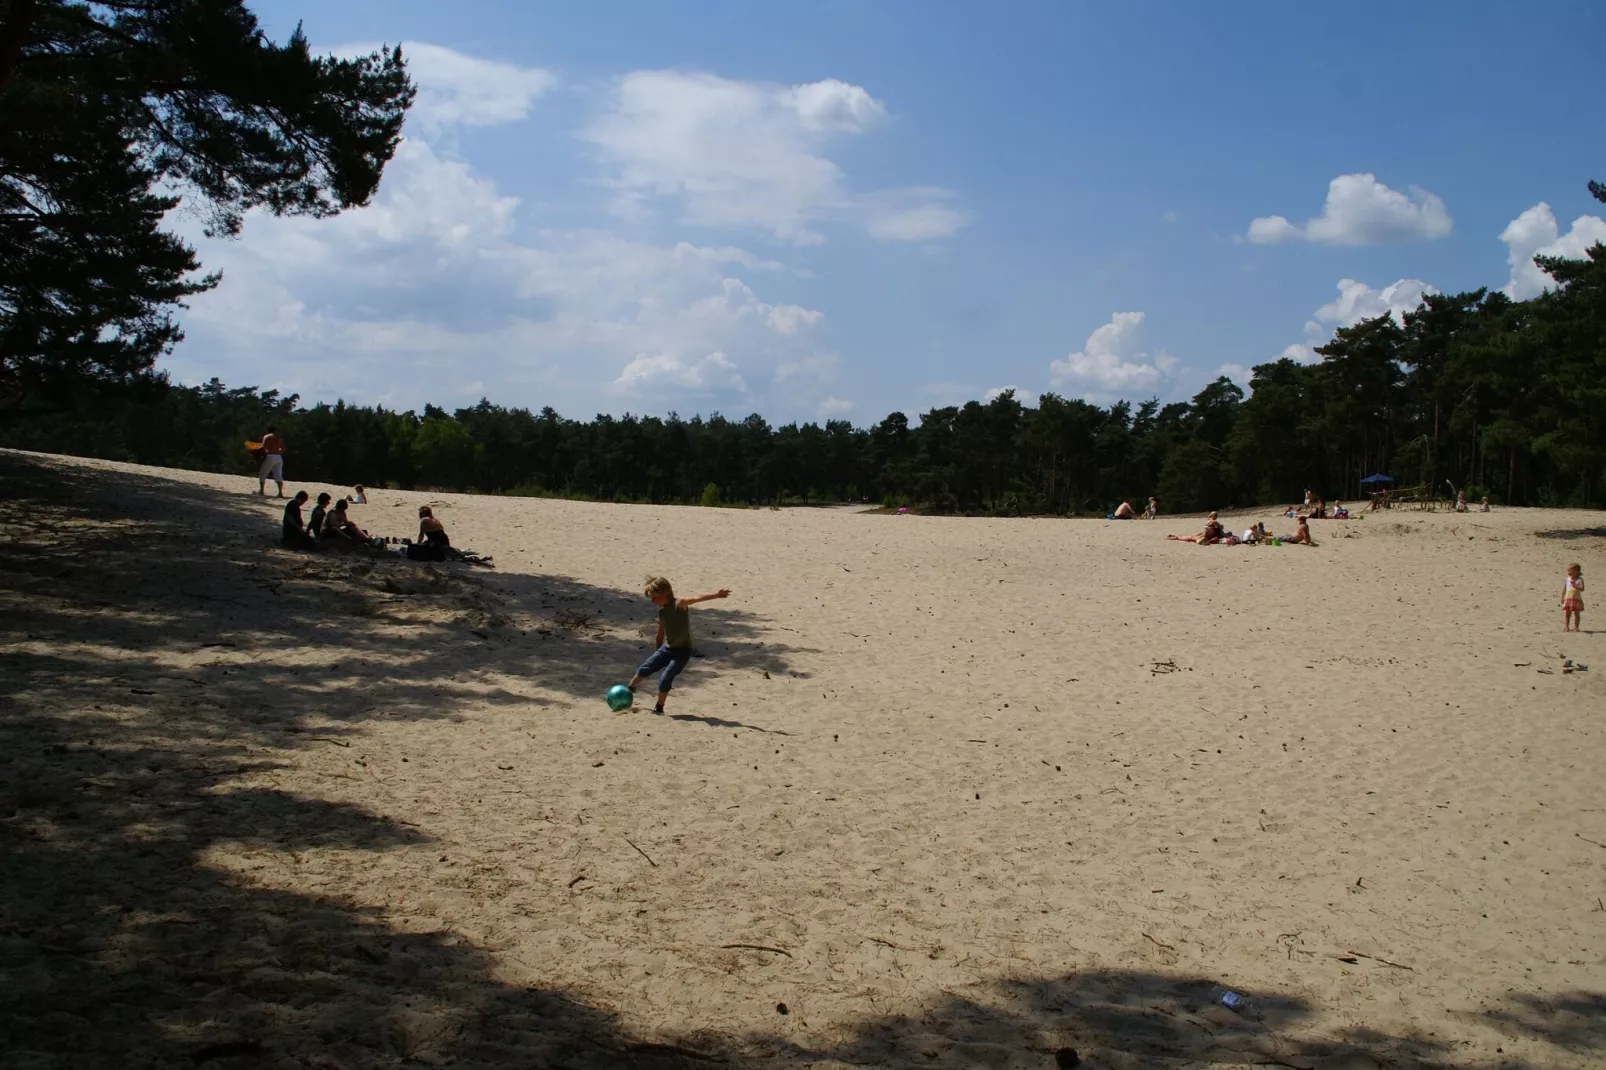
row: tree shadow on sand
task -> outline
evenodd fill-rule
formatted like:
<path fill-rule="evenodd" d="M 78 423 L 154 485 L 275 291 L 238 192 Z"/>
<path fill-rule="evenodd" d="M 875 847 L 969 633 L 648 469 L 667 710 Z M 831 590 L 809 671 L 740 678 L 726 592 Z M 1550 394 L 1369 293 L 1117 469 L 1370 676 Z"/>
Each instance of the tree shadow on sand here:
<path fill-rule="evenodd" d="M 549 575 L 472 582 L 442 571 L 359 561 L 303 560 L 263 545 L 261 513 L 189 484 L 0 454 L 0 485 L 17 519 L 0 539 L 0 1056 L 6 1070 L 114 1070 L 179 1067 L 350 1070 L 428 1066 L 565 1068 L 1059 1066 L 1072 1048 L 1087 1067 L 1435 1065 L 1526 1070 L 1598 1061 L 1606 1047 L 1601 994 L 1515 995 L 1480 1020 L 1548 1057 L 1465 1060 L 1442 1039 L 1357 1031 L 1316 1035 L 1313 1009 L 1298 997 L 1251 991 L 1266 1013 L 1255 1022 L 1208 1003 L 1208 981 L 1143 972 L 1088 971 L 1050 979 L 1007 979 L 934 995 L 920 1016 L 867 1016 L 827 1045 L 806 1046 L 770 1031 L 739 1035 L 639 1029 L 587 991 L 510 981 L 508 958 L 438 925 L 416 932 L 306 880 L 296 892 L 273 886 L 271 873 L 316 860 L 309 873 L 361 867 L 379 852 L 430 848 L 430 836 L 401 820 L 366 808 L 259 785 L 302 748 L 327 744 L 379 717 L 458 717 L 469 704 L 526 703 L 528 695 L 486 682 L 527 674 L 566 701 L 594 701 L 601 666 L 632 666 L 645 645 L 632 628 L 639 600 Z M 758 617 L 729 610 L 710 616 L 710 671 L 790 672 L 789 649 L 768 642 Z M 357 685 L 331 684 L 332 671 L 304 672 L 273 657 L 282 644 L 317 645 L 344 664 L 373 665 Z M 547 628 L 565 607 L 593 615 L 581 626 Z M 533 977 L 559 972 L 551 964 L 529 963 Z"/>
<path fill-rule="evenodd" d="M 1606 526 L 1585 528 L 1565 528 L 1536 531 L 1535 535 L 1541 539 L 1562 540 L 1579 540 L 1593 538 L 1606 538 Z"/>

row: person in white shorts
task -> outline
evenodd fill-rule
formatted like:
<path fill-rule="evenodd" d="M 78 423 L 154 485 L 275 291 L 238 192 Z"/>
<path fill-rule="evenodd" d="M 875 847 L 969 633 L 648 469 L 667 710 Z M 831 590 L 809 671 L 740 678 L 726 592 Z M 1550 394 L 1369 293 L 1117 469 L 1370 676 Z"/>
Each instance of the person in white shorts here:
<path fill-rule="evenodd" d="M 261 451 L 264 456 L 259 471 L 259 495 L 265 495 L 265 485 L 268 480 L 273 480 L 277 486 L 277 496 L 282 498 L 284 488 L 283 467 L 284 441 L 276 434 L 276 427 L 270 426 L 261 442 Z"/>

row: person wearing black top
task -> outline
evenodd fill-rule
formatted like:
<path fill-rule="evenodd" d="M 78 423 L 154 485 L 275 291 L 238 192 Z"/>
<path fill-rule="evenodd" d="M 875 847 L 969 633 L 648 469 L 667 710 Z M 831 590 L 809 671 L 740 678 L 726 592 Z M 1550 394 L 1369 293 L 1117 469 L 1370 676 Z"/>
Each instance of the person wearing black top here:
<path fill-rule="evenodd" d="M 414 560 L 442 561 L 447 560 L 450 543 L 441 521 L 434 517 L 430 507 L 424 506 L 419 509 L 420 526 L 419 541 L 408 546 L 406 556 Z"/>
<path fill-rule="evenodd" d="M 321 538 L 323 534 L 323 526 L 329 504 L 332 499 L 330 493 L 324 492 L 319 495 L 309 521 L 308 528 L 309 535 L 314 538 Z"/>
<path fill-rule="evenodd" d="M 306 491 L 298 491 L 284 508 L 282 534 L 282 541 L 288 547 L 302 549 L 310 546 L 305 524 L 301 514 L 301 507 L 308 500 L 309 496 Z"/>

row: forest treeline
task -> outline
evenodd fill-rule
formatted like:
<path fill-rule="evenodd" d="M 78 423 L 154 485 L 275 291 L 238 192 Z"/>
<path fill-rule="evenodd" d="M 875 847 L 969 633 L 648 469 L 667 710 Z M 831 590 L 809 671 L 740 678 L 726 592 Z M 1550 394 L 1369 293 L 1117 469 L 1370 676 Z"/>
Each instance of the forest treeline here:
<path fill-rule="evenodd" d="M 567 496 L 620 501 L 751 504 L 864 499 L 937 511 L 1002 514 L 1105 514 L 1119 501 L 1156 495 L 1167 512 L 1298 500 L 1307 486 L 1329 500 L 1361 497 L 1359 479 L 1376 471 L 1448 495 L 1450 486 L 1503 503 L 1582 506 L 1606 504 L 1606 246 L 1596 245 L 1583 260 L 1539 259 L 1557 288 L 1525 302 L 1494 291 L 1429 295 L 1400 322 L 1386 315 L 1340 329 L 1309 366 L 1285 359 L 1253 367 L 1249 393 L 1220 377 L 1187 402 L 1098 405 L 1047 393 L 1031 408 L 1010 394 L 856 427 L 842 420 L 773 426 L 763 418 L 598 416 L 588 421 L 482 401 L 472 408 L 399 412 L 345 403 L 302 406 L 296 397 L 248 388 L 172 386 L 159 377 L 81 397 L 71 408 L 0 415 L 0 445 L 218 472 L 250 472 L 241 443 L 275 422 L 288 445 L 292 481 Z M 1606 201 L 1606 187 L 1591 182 L 1591 192 Z"/>

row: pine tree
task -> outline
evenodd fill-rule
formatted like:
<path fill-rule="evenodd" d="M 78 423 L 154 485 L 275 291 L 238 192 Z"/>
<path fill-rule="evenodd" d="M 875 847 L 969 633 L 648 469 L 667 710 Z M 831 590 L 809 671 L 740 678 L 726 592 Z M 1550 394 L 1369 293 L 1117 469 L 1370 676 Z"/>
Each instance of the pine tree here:
<path fill-rule="evenodd" d="M 369 201 L 398 142 L 402 121 L 414 94 L 398 47 L 350 60 L 313 56 L 299 28 L 283 46 L 270 42 L 240 0 L 0 0 L 0 408 L 29 402 L 60 406 L 91 390 L 150 380 L 153 363 L 183 336 L 172 315 L 185 298 L 217 284 L 217 275 L 200 275 L 194 250 L 160 228 L 163 216 L 183 198 L 204 210 L 212 233 L 236 234 L 250 208 L 323 217 Z"/>

